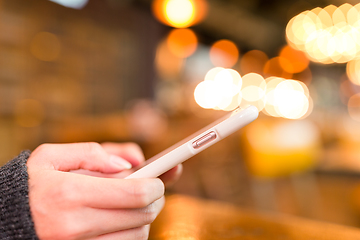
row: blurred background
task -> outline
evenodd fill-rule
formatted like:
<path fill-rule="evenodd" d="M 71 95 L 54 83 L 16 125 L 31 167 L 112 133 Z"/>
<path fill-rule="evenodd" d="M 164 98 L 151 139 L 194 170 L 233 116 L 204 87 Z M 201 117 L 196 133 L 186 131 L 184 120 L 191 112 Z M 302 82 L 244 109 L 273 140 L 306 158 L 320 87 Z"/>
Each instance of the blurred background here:
<path fill-rule="evenodd" d="M 180 181 L 167 191 L 204 198 L 219 200 L 258 210 L 268 210 L 351 226 L 360 227 L 360 59 L 360 6 L 357 1 L 331 0 L 300 0 L 296 1 L 264 0 L 241 1 L 231 0 L 37 0 L 29 1 L 0 0 L 0 163 L 4 164 L 24 149 L 32 150 L 42 143 L 58 143 L 92 141 L 136 142 L 142 147 L 147 159 L 239 106 L 255 105 L 260 112 L 259 118 L 253 123 L 184 163 L 184 172 Z"/>

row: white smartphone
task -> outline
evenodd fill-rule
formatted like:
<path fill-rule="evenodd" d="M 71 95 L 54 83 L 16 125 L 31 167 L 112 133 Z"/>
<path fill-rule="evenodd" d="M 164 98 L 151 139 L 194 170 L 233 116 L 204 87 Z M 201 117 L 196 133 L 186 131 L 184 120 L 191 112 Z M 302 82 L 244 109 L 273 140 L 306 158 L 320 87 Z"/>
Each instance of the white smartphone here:
<path fill-rule="evenodd" d="M 192 135 L 144 162 L 144 164 L 134 169 L 136 171 L 125 177 L 125 179 L 142 178 L 152 178 L 157 177 L 162 174 L 207 148 L 255 120 L 258 116 L 258 109 L 254 106 L 250 106 L 244 109 L 239 108 L 228 114 L 224 117 L 216 121 Z"/>

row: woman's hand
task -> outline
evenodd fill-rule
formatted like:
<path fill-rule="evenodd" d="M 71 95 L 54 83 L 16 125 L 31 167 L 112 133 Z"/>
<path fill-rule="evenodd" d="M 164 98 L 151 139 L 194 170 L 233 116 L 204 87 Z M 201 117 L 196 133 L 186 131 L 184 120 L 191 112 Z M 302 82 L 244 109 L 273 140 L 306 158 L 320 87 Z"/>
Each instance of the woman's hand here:
<path fill-rule="evenodd" d="M 45 144 L 38 147 L 31 155 L 27 163 L 29 176 L 29 200 L 31 213 L 39 239 L 148 239 L 149 225 L 158 215 L 164 204 L 164 183 L 159 179 L 120 179 L 95 177 L 73 173 L 69 171 L 82 169 L 109 174 L 117 173 L 129 167 L 124 161 L 128 162 L 133 166 L 140 164 L 144 159 L 140 148 L 133 144 L 119 144 L 107 143 L 102 145 L 95 143 L 76 143 L 72 144 Z M 169 171 L 162 176 L 164 180 L 172 181 L 178 177 L 181 171 L 181 166 Z"/>

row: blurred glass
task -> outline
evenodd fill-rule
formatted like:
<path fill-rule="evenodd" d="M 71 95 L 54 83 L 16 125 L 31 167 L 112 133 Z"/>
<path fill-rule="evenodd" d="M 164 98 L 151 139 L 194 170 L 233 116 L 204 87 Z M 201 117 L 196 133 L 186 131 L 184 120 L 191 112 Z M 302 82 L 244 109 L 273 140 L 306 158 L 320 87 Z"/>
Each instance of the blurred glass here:
<path fill-rule="evenodd" d="M 287 120 L 275 121 L 275 119 L 263 118 L 256 121 L 252 124 L 246 127 L 244 135 L 248 142 L 245 147 L 247 164 L 251 172 L 256 176 L 265 178 L 270 177 L 276 177 L 289 175 L 306 171 L 315 167 L 321 150 L 320 133 L 315 124 L 308 120 L 296 121 Z"/>

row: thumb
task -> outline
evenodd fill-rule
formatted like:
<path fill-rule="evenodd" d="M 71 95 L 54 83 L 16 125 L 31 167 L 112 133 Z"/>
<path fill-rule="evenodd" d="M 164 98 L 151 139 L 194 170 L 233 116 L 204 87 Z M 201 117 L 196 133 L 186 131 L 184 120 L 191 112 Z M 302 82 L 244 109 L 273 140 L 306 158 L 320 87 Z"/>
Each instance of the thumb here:
<path fill-rule="evenodd" d="M 97 143 L 89 142 L 91 143 L 81 143 L 59 144 L 44 144 L 39 146 L 31 155 L 29 159 L 29 164 L 34 164 L 41 168 L 54 169 L 60 171 L 68 171 L 82 169 L 106 173 L 115 173 L 132 167 L 130 163 L 118 156 L 109 154 Z"/>

